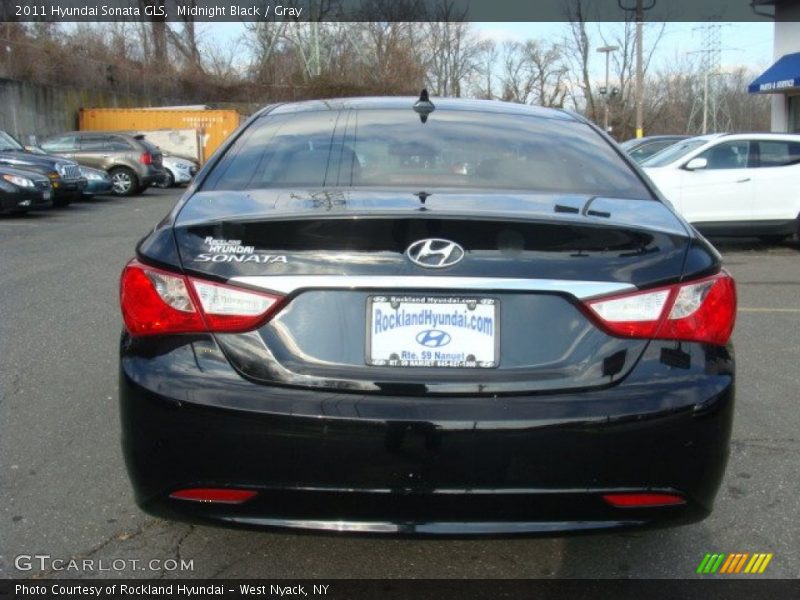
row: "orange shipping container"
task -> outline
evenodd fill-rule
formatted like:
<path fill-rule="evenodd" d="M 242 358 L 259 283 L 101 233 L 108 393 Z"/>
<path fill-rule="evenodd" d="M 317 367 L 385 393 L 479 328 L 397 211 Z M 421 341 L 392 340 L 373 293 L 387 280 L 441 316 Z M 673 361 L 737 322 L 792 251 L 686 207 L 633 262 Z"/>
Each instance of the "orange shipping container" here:
<path fill-rule="evenodd" d="M 79 119 L 79 129 L 93 131 L 141 131 L 165 129 L 184 129 L 193 128 L 199 132 L 202 154 L 198 159 L 204 163 L 211 155 L 240 124 L 240 114 L 234 110 L 184 110 L 139 108 L 135 109 L 90 108 L 80 110 Z"/>

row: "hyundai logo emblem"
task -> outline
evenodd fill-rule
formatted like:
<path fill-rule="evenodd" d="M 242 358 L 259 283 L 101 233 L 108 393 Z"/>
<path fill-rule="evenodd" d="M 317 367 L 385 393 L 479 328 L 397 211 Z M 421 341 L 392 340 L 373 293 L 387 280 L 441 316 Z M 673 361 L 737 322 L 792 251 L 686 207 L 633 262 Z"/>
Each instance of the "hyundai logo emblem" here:
<path fill-rule="evenodd" d="M 429 238 L 416 241 L 410 245 L 406 251 L 406 254 L 410 260 L 421 267 L 430 268 L 442 268 L 451 266 L 462 260 L 465 254 L 464 250 L 459 244 L 449 240 L 434 238 Z"/>
<path fill-rule="evenodd" d="M 451 335 L 441 330 L 431 329 L 429 330 L 424 330 L 417 334 L 416 341 L 421 345 L 427 347 L 438 348 L 447 345 L 451 340 Z"/>

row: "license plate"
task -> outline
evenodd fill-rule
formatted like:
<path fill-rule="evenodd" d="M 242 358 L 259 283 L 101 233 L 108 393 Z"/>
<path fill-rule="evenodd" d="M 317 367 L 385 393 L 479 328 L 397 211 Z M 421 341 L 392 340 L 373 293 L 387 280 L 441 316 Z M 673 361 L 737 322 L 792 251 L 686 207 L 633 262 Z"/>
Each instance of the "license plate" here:
<path fill-rule="evenodd" d="M 50 200 L 51 198 L 51 191 L 48 189 L 43 192 L 43 199 L 46 200 Z"/>
<path fill-rule="evenodd" d="M 366 361 L 368 365 L 395 367 L 471 368 L 492 368 L 497 366 L 499 361 L 499 301 L 493 298 L 425 296 L 370 296 L 367 303 L 367 322 Z"/>

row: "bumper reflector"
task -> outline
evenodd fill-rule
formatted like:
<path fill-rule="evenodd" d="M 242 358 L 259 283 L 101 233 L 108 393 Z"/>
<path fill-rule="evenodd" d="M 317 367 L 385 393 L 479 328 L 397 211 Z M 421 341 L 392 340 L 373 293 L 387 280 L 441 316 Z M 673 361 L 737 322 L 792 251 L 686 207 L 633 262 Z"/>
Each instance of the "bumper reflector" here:
<path fill-rule="evenodd" d="M 658 493 L 621 493 L 617 494 L 607 494 L 603 495 L 603 499 L 609 504 L 618 508 L 633 508 L 650 507 L 669 506 L 685 504 L 686 502 L 682 496 L 676 494 Z"/>
<path fill-rule="evenodd" d="M 170 494 L 170 498 L 184 500 L 199 502 L 230 504 L 240 504 L 247 501 L 257 495 L 256 491 L 224 488 L 191 488 L 189 489 L 179 490 Z"/>

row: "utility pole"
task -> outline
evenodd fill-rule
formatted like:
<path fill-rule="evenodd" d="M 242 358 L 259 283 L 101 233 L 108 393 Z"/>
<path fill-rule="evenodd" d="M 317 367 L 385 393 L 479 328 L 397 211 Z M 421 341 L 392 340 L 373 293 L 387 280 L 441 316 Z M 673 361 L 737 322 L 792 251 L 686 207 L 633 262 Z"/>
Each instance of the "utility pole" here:
<path fill-rule="evenodd" d="M 637 0 L 636 5 L 636 139 L 643 137 L 643 39 L 643 0 Z"/>
<path fill-rule="evenodd" d="M 609 106 L 610 100 L 613 95 L 609 87 L 609 63 L 610 53 L 619 49 L 618 46 L 612 46 L 609 45 L 597 48 L 597 52 L 605 53 L 605 86 L 602 91 L 602 92 L 605 97 L 604 129 L 608 134 L 609 126 Z"/>
<path fill-rule="evenodd" d="M 312 32 L 314 40 L 314 61 L 315 65 L 314 70 L 314 75 L 318 77 L 321 75 L 320 62 L 320 51 L 319 28 L 319 24 L 316 20 L 312 24 Z"/>
<path fill-rule="evenodd" d="M 626 0 L 617 0 L 619 8 L 627 12 L 633 11 L 636 24 L 636 77 L 635 94 L 636 116 L 636 138 L 640 138 L 644 136 L 643 127 L 643 102 L 644 92 L 643 88 L 644 82 L 643 49 L 643 30 L 644 12 L 653 8 L 656 4 L 656 0 L 651 0 L 645 5 L 643 0 L 635 0 L 635 7 L 626 4 Z"/>

